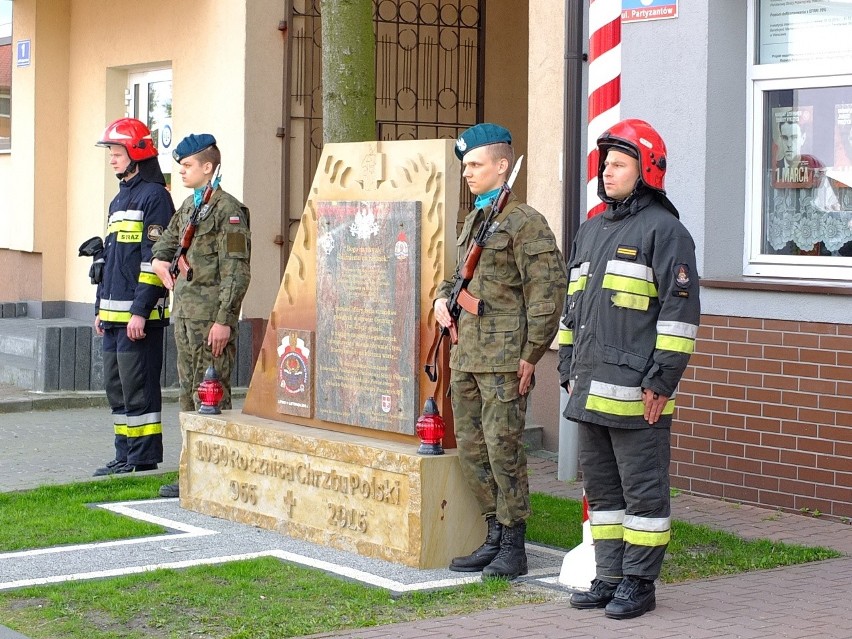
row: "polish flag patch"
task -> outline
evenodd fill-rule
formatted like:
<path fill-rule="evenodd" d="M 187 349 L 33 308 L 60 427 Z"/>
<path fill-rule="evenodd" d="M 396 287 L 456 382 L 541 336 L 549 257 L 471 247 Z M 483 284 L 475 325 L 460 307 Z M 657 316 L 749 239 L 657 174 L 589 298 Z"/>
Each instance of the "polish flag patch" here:
<path fill-rule="evenodd" d="M 242 221 L 238 215 L 234 215 L 229 217 L 229 223 L 232 224 L 238 224 Z"/>

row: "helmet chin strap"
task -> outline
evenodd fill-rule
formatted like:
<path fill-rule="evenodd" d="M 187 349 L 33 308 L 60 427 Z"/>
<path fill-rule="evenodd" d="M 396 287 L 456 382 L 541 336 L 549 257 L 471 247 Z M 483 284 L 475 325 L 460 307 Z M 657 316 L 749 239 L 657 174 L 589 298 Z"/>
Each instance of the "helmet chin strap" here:
<path fill-rule="evenodd" d="M 137 162 L 132 160 L 131 161 L 123 172 L 116 174 L 117 179 L 121 180 L 123 179 L 136 170 L 137 166 Z"/>

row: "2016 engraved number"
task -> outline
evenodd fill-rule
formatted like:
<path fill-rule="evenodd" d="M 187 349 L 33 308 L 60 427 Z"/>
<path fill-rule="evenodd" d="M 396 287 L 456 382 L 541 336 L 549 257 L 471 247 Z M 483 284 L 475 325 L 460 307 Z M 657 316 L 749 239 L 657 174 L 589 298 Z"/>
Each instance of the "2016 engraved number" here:
<path fill-rule="evenodd" d="M 239 501 L 253 505 L 257 505 L 257 486 L 246 482 L 239 482 L 232 480 L 229 485 L 230 498 L 235 501 Z"/>
<path fill-rule="evenodd" d="M 360 532 L 365 533 L 368 527 L 367 520 L 367 512 L 365 511 L 334 504 L 328 503 L 328 525 Z"/>

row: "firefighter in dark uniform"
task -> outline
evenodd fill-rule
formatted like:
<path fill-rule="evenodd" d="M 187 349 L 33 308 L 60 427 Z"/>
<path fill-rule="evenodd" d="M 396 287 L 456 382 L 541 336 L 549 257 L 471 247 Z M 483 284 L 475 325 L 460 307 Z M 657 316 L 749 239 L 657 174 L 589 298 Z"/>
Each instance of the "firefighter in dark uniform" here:
<path fill-rule="evenodd" d="M 169 323 L 169 294 L 152 268 L 152 246 L 167 226 L 174 212 L 174 206 L 161 171 L 150 131 L 141 121 L 131 118 L 122 118 L 107 126 L 97 145 L 109 148 L 109 164 L 120 181 L 119 192 L 110 203 L 102 279 L 97 288 L 95 331 L 103 337 L 103 359 L 106 394 L 113 414 L 115 453 L 114 459 L 95 471 L 95 476 L 156 469 L 163 458 L 160 375 L 162 366 L 164 329 Z"/>
<path fill-rule="evenodd" d="M 534 369 L 556 335 L 567 282 L 564 260 L 545 217 L 512 195 L 493 223 L 497 225 L 486 241 L 467 291 L 484 302 L 484 312 L 480 317 L 463 310 L 458 320 L 458 343 L 452 347 L 450 361 L 452 406 L 461 469 L 487 523 L 487 535 L 484 544 L 469 555 L 452 559 L 450 570 L 466 572 L 482 571 L 482 576 L 512 579 L 528 572 L 524 541 L 527 519 L 530 512 L 527 467 L 522 437 L 529 394 L 534 386 Z M 484 122 L 465 131 L 457 140 L 455 152 L 464 165 L 463 175 L 475 199 L 474 210 L 469 213 L 457 242 L 459 260 L 464 260 L 470 242 L 487 217 L 514 163 L 510 131 L 500 126 Z M 436 320 L 445 328 L 451 324 L 446 302 L 453 289 L 452 280 L 440 284 L 434 306 Z"/>
<path fill-rule="evenodd" d="M 656 607 L 654 579 L 658 578 L 670 536 L 670 435 L 676 388 L 693 351 L 700 321 L 699 286 L 696 272 L 694 243 L 664 191 L 667 156 L 663 140 L 647 122 L 630 118 L 613 126 L 596 141 L 600 154 L 597 194 L 608 205 L 606 211 L 580 225 L 569 260 L 569 285 L 559 336 L 559 381 L 571 394 L 564 416 L 578 423 L 581 467 L 596 558 L 596 576 L 589 591 L 572 594 L 570 604 L 576 608 L 605 608 L 606 617 L 618 619 L 637 617 Z"/>

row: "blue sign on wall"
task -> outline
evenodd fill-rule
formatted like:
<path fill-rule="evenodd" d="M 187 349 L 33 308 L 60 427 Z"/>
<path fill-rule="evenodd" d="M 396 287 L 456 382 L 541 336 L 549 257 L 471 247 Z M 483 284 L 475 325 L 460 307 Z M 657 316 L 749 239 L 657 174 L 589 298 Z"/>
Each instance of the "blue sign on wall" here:
<path fill-rule="evenodd" d="M 16 44 L 16 66 L 21 67 L 29 66 L 31 62 L 31 42 L 28 38 L 27 40 L 19 40 Z"/>

